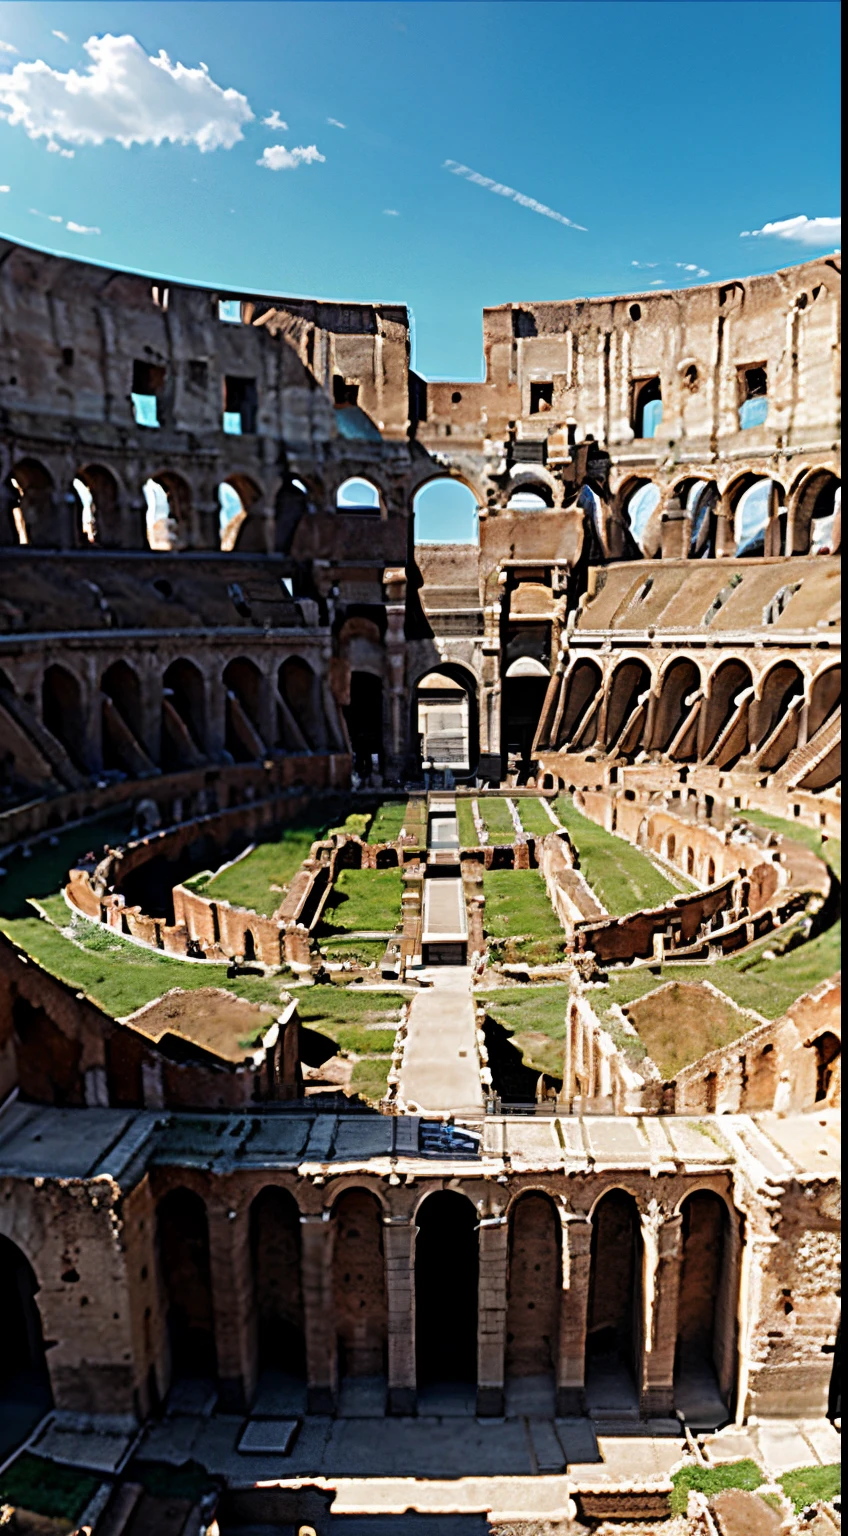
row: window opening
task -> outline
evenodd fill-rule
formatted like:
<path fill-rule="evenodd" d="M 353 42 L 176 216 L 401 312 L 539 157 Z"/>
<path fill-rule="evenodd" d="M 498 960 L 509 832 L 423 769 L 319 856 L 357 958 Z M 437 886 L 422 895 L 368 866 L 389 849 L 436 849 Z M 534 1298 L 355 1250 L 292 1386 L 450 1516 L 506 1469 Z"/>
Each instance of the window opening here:
<path fill-rule="evenodd" d="M 765 365 L 753 365 L 738 368 L 739 422 L 740 430 L 746 430 L 764 423 L 768 413 L 768 396 L 767 373 Z"/>
<path fill-rule="evenodd" d="M 539 381 L 530 383 L 530 415 L 550 411 L 553 404 L 553 381 Z"/>
<path fill-rule="evenodd" d="M 649 483 L 640 487 L 629 497 L 626 508 L 629 518 L 631 531 L 635 540 L 642 549 L 644 537 L 648 524 L 660 501 L 660 491 L 654 484 Z"/>
<path fill-rule="evenodd" d="M 219 300 L 218 307 L 218 315 L 219 321 L 234 324 L 241 324 L 242 319 L 241 310 L 241 300 L 228 299 L 226 300 Z"/>
<path fill-rule="evenodd" d="M 88 543 L 95 543 L 95 517 L 92 492 L 86 484 L 80 479 L 73 479 L 73 486 L 82 505 L 80 524 L 83 536 Z"/>
<path fill-rule="evenodd" d="M 654 437 L 663 417 L 661 385 L 659 377 L 654 377 L 648 380 L 636 381 L 634 388 L 633 430 L 637 438 L 646 439 Z"/>
<path fill-rule="evenodd" d="M 148 428 L 158 428 L 160 424 L 158 413 L 158 395 L 164 385 L 165 377 L 164 367 L 136 359 L 133 364 L 132 386 L 131 397 L 136 425 Z"/>
<path fill-rule="evenodd" d="M 338 375 L 334 375 L 333 382 L 333 395 L 335 406 L 358 406 L 359 381 L 349 381 Z"/>
<path fill-rule="evenodd" d="M 223 426 L 224 432 L 232 435 L 253 434 L 256 430 L 257 404 L 257 394 L 256 379 L 237 376 L 224 376 L 224 403 Z"/>
<path fill-rule="evenodd" d="M 337 510 L 350 513 L 379 514 L 381 509 L 379 493 L 371 483 L 358 477 L 351 477 L 339 487 L 336 500 Z"/>

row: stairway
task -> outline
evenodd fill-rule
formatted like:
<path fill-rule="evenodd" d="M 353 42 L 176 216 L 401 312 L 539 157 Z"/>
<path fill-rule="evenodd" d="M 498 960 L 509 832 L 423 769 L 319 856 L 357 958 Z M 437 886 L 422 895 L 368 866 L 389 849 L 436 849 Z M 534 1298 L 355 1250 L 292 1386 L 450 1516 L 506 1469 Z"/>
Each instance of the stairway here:
<path fill-rule="evenodd" d="M 808 742 L 791 753 L 773 780 L 774 784 L 791 789 L 803 787 L 805 782 L 830 754 L 836 752 L 841 744 L 841 706 L 837 706 L 835 710 Z"/>

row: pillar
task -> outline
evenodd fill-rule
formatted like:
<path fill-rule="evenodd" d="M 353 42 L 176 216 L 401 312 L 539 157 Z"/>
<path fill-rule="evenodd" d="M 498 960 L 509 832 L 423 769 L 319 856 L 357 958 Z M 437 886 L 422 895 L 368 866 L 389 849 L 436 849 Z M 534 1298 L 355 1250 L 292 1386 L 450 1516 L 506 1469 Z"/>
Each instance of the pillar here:
<path fill-rule="evenodd" d="M 563 1274 L 556 1381 L 557 1413 L 564 1416 L 585 1413 L 585 1360 L 590 1277 L 592 1224 L 589 1217 L 564 1213 L 560 1214 L 563 1224 Z"/>
<path fill-rule="evenodd" d="M 682 1254 L 682 1217 L 679 1213 L 665 1220 L 656 1221 L 651 1212 L 641 1218 L 645 1256 L 645 1316 L 641 1379 L 640 1407 L 644 1417 L 670 1417 L 674 1410 L 674 1368 L 677 1334 L 678 1303 Z"/>
<path fill-rule="evenodd" d="M 332 1260 L 335 1228 L 327 1211 L 316 1215 L 301 1215 L 302 1261 L 302 1285 L 304 1310 L 307 1374 L 307 1408 L 310 1413 L 330 1414 L 334 1412 L 338 1385 L 338 1365 L 332 1301 Z"/>
<path fill-rule="evenodd" d="M 253 1298 L 253 1280 L 250 1256 L 248 1211 L 233 1211 L 227 1207 L 208 1204 L 210 1266 L 219 1384 L 219 1405 L 224 1412 L 241 1413 L 246 1411 L 255 1390 L 257 1373 L 257 1353 Z"/>
<path fill-rule="evenodd" d="M 388 1316 L 388 1387 L 387 1410 L 392 1415 L 413 1415 L 416 1409 L 415 1295 L 414 1272 L 416 1225 L 405 1216 L 384 1218 L 384 1239 Z"/>
<path fill-rule="evenodd" d="M 479 1227 L 478 1336 L 477 1361 L 477 1413 L 481 1416 L 501 1416 L 504 1411 L 504 1385 L 507 1297 L 508 1244 L 508 1218 L 504 1215 L 483 1218 Z"/>

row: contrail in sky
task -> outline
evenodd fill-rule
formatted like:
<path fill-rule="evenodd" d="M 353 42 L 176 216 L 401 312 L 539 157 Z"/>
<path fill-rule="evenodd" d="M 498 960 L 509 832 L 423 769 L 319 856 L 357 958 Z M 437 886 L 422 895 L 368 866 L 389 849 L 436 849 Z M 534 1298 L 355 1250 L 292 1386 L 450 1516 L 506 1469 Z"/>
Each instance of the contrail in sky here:
<path fill-rule="evenodd" d="M 587 232 L 585 227 L 578 224 L 544 204 L 506 185 L 485 176 L 462 164 L 449 159 L 443 163 L 443 168 L 483 188 L 514 201 L 520 205 L 573 229 Z"/>

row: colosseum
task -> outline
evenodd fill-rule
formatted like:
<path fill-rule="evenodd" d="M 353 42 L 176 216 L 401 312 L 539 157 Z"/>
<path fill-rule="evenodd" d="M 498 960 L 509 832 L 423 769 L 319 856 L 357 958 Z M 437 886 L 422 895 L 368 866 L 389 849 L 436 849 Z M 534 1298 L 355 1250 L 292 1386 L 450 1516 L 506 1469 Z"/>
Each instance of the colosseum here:
<path fill-rule="evenodd" d="M 252 296 L 148 279 L 0 241 L 0 1521 L 19 1531 L 139 1536 L 564 1532 L 831 1533 L 839 1527 L 840 681 L 839 269 L 833 256 L 720 285 L 483 310 L 484 381 L 434 384 L 413 372 L 405 308 Z M 467 543 L 427 541 L 426 497 L 446 482 L 474 531 Z"/>

